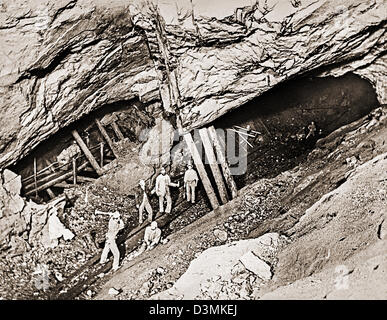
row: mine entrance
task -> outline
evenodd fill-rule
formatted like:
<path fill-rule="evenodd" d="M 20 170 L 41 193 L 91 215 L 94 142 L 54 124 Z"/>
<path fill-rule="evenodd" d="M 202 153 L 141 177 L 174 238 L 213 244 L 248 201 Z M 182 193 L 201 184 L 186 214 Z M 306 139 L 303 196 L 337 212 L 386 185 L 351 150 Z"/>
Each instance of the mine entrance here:
<path fill-rule="evenodd" d="M 107 105 L 64 128 L 39 145 L 28 155 L 10 169 L 22 176 L 22 194 L 36 202 L 46 202 L 62 193 L 64 189 L 73 187 L 79 183 L 92 182 L 102 174 L 104 170 L 117 156 L 120 151 L 119 143 L 124 139 L 135 142 L 141 129 L 152 124 L 152 120 L 146 113 L 146 106 L 138 101 L 123 101 Z M 71 154 L 74 146 L 78 148 L 76 155 Z M 71 156 L 66 159 L 67 154 Z"/>
<path fill-rule="evenodd" d="M 270 178 L 297 165 L 301 160 L 305 158 L 318 139 L 329 134 L 333 131 L 364 116 L 379 105 L 375 91 L 371 84 L 353 73 L 338 78 L 330 77 L 323 78 L 313 77 L 307 77 L 291 80 L 274 88 L 266 93 L 218 119 L 213 123 L 216 128 L 239 130 L 248 126 L 253 130 L 262 133 L 253 138 L 241 135 L 251 143 L 247 146 L 248 152 L 247 173 L 235 177 L 238 188 L 242 187 L 264 177 Z M 308 125 L 315 121 L 316 129 L 315 135 L 305 139 L 308 133 Z M 236 134 L 238 140 L 240 135 Z M 239 156 L 237 151 L 235 157 Z"/>

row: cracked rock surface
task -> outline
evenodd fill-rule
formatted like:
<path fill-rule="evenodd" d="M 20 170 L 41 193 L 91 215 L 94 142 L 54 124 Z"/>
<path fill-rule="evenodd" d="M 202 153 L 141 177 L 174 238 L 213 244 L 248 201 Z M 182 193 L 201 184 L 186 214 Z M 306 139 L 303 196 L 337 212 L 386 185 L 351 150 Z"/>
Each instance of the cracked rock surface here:
<path fill-rule="evenodd" d="M 338 75 L 352 71 L 369 80 L 375 87 L 380 103 L 386 103 L 385 72 L 386 68 L 385 43 L 386 3 L 382 0 L 352 0 L 339 4 L 332 0 L 302 0 L 299 5 L 289 0 L 258 1 L 253 7 L 249 1 L 242 0 L 227 2 L 221 6 L 196 0 L 165 1 L 159 4 L 157 29 L 154 17 L 139 0 L 128 5 L 126 1 L 86 0 L 38 1 L 10 0 L 2 2 L 0 9 L 0 138 L 0 168 L 12 164 L 54 133 L 85 115 L 108 104 L 134 99 L 146 102 L 158 100 L 166 111 L 180 113 L 184 128 L 189 129 L 201 126 L 267 91 L 281 82 L 311 72 L 320 75 Z M 168 85 L 174 88 L 173 97 Z"/>

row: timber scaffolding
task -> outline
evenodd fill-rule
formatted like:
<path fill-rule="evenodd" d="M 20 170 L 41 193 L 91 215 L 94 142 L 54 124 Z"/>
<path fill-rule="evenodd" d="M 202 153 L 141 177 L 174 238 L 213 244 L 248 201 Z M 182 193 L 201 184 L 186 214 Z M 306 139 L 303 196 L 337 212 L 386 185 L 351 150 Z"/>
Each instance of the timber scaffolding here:
<path fill-rule="evenodd" d="M 107 161 L 106 157 L 111 153 L 117 158 L 117 151 L 113 141 L 99 119 L 95 119 L 95 124 L 104 140 L 105 140 L 110 150 L 105 147 L 105 142 L 101 141 L 98 145 L 90 146 L 84 141 L 76 129 L 72 130 L 71 133 L 83 154 L 73 157 L 70 163 L 60 164 L 56 161 L 41 170 L 37 171 L 36 157 L 34 160 L 34 174 L 21 180 L 25 196 L 38 196 L 38 192 L 45 191 L 52 200 L 56 195 L 51 188 L 53 187 L 62 188 L 70 188 L 75 186 L 80 182 L 94 182 L 94 178 L 78 175 L 83 171 L 94 172 L 100 177 L 108 168 L 109 164 L 105 164 Z M 111 125 L 119 141 L 125 138 L 117 123 L 113 119 Z M 71 180 L 71 183 L 67 183 L 66 180 Z"/>
<path fill-rule="evenodd" d="M 217 133 L 214 127 L 200 129 L 199 133 L 209 165 L 215 181 L 215 185 L 218 186 L 218 193 L 220 200 L 223 204 L 234 198 L 238 195 L 237 187 L 232 176 L 226 157 L 226 147 L 225 143 Z M 93 284 L 99 279 L 101 274 L 109 271 L 112 267 L 112 260 L 103 265 L 99 264 L 101 252 L 98 252 L 86 263 L 67 277 L 48 293 L 48 299 L 70 300 L 80 296 Z M 207 174 L 205 165 L 202 160 L 204 156 L 199 153 L 191 134 L 188 133 L 183 136 L 188 147 L 202 182 L 204 191 L 210 202 L 212 209 L 216 210 L 219 206 L 218 198 Z M 145 228 L 151 224 L 146 220 L 144 223 L 131 229 L 126 226 L 117 239 L 117 244 L 120 248 L 125 243 L 126 256 L 137 249 L 139 242 L 144 236 Z M 189 209 L 192 204 L 187 201 L 179 195 L 171 214 L 166 214 L 154 217 L 159 227 L 164 228 L 181 215 L 181 213 Z M 143 258 L 139 260 L 137 259 L 124 268 L 128 269 L 140 261 L 149 258 Z M 197 198 L 198 202 L 204 200 L 204 195 L 199 193 Z M 174 178 L 182 179 L 184 175 Z M 244 140 L 241 140 L 245 146 L 247 146 Z M 147 179 L 148 184 L 151 179 Z M 180 193 L 185 190 L 179 190 Z"/>

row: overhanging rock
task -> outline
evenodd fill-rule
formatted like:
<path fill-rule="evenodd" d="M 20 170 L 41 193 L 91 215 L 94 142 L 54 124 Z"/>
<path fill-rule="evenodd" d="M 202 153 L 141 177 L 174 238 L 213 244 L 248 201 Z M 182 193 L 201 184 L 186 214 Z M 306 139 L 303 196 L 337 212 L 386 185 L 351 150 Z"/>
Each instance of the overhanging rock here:
<path fill-rule="evenodd" d="M 178 96 L 180 112 L 185 130 L 202 126 L 227 112 L 260 95 L 280 83 L 304 74 L 338 74 L 353 71 L 374 83 L 381 104 L 386 102 L 384 78 L 386 62 L 385 45 L 386 3 L 382 0 L 353 0 L 338 4 L 332 0 L 302 0 L 299 4 L 289 0 L 258 1 L 253 7 L 250 1 L 241 0 L 224 3 L 181 0 L 161 1 L 156 9 L 161 23 L 161 35 L 155 34 L 154 14 L 146 10 L 143 0 L 137 0 L 128 5 L 127 1 L 83 0 L 50 1 L 46 4 L 8 0 L 3 2 L 3 9 L 0 13 L 0 41 L 2 48 L 0 59 L 0 168 L 12 164 L 27 154 L 40 143 L 59 130 L 104 105 L 137 98 L 145 102 L 153 100 L 168 101 L 160 98 L 160 87 L 165 91 L 167 81 L 174 82 L 174 94 Z M 177 78 L 170 80 L 165 70 L 165 64 Z M 162 55 L 160 49 L 160 38 L 168 50 Z M 171 112 L 170 106 L 163 107 Z"/>

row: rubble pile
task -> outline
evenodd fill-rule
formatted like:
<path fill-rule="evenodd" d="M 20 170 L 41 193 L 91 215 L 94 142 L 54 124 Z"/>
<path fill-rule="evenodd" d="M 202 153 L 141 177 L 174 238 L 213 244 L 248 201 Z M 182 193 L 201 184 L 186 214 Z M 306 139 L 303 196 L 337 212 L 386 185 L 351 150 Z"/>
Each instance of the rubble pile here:
<path fill-rule="evenodd" d="M 386 132 L 385 126 L 386 109 L 382 107 L 353 123 L 338 130 L 318 141 L 315 149 L 310 153 L 305 162 L 272 178 L 262 179 L 242 190 L 241 195 L 220 219 L 209 227 L 202 223 L 196 224 L 195 229 L 187 230 L 187 236 L 180 234 L 178 249 L 168 251 L 166 265 L 173 267 L 165 273 L 163 278 L 165 286 L 178 280 L 190 267 L 193 261 L 198 258 L 209 248 L 232 243 L 241 239 L 254 238 L 266 232 L 277 232 L 291 237 L 292 233 L 288 231 L 296 224 L 309 208 L 323 196 L 334 190 L 353 175 L 356 169 L 377 155 L 387 151 L 385 142 Z M 242 263 L 236 270 L 240 267 L 242 271 L 234 278 L 227 279 L 223 277 L 211 276 L 204 281 L 196 295 L 188 297 L 193 299 L 197 297 L 218 299 L 239 298 L 258 298 L 266 293 L 261 291 L 261 285 L 265 286 L 265 277 L 261 278 L 249 270 L 259 270 L 251 268 L 247 270 Z M 382 188 L 374 192 L 358 191 L 365 196 L 355 197 L 353 203 L 358 209 L 366 208 L 368 203 L 385 199 L 385 189 L 382 181 Z M 270 273 L 275 272 L 278 259 L 277 253 L 268 251 L 266 256 L 262 251 L 257 257 L 270 266 Z M 157 299 L 181 299 L 183 295 L 172 288 L 164 292 L 158 293 L 151 298 Z M 317 247 L 308 253 L 312 262 L 315 255 L 321 255 L 329 260 L 330 255 L 326 248 L 322 250 Z M 324 216 L 316 222 L 319 227 L 330 221 L 335 221 L 335 212 L 325 212 Z M 141 295 L 139 291 L 133 289 L 130 298 L 134 299 L 150 297 Z M 140 287 L 143 280 L 141 276 L 135 286 L 126 286 L 126 289 Z M 376 230 L 383 229 L 384 224 L 380 223 Z M 318 269 L 320 259 L 312 266 Z M 382 231 L 375 232 L 375 236 L 381 237 Z M 134 267 L 131 272 L 142 273 Z M 357 161 L 346 161 L 354 157 Z M 304 233 L 309 230 L 306 223 Z M 166 254 L 165 250 L 161 248 L 163 256 Z M 338 244 L 346 244 L 341 239 Z M 286 264 L 283 268 L 286 275 Z M 250 253 L 249 258 L 255 258 Z M 297 258 L 294 254 L 292 260 Z"/>
<path fill-rule="evenodd" d="M 1 224 L 1 244 L 0 277 L 2 284 L 0 291 L 0 297 L 7 299 L 47 298 L 51 289 L 81 267 L 95 255 L 99 252 L 104 243 L 108 218 L 94 215 L 95 209 L 110 211 L 119 210 L 125 222 L 129 228 L 133 228 L 136 224 L 137 213 L 134 209 L 133 199 L 98 185 L 83 185 L 65 190 L 65 196 L 44 205 L 39 205 L 20 197 L 21 182 L 20 177 L 6 169 L 2 176 L 1 194 L 2 214 L 0 220 Z M 47 279 L 42 277 L 42 273 L 35 270 L 47 268 Z M 48 285 L 43 286 L 41 280 Z"/>

